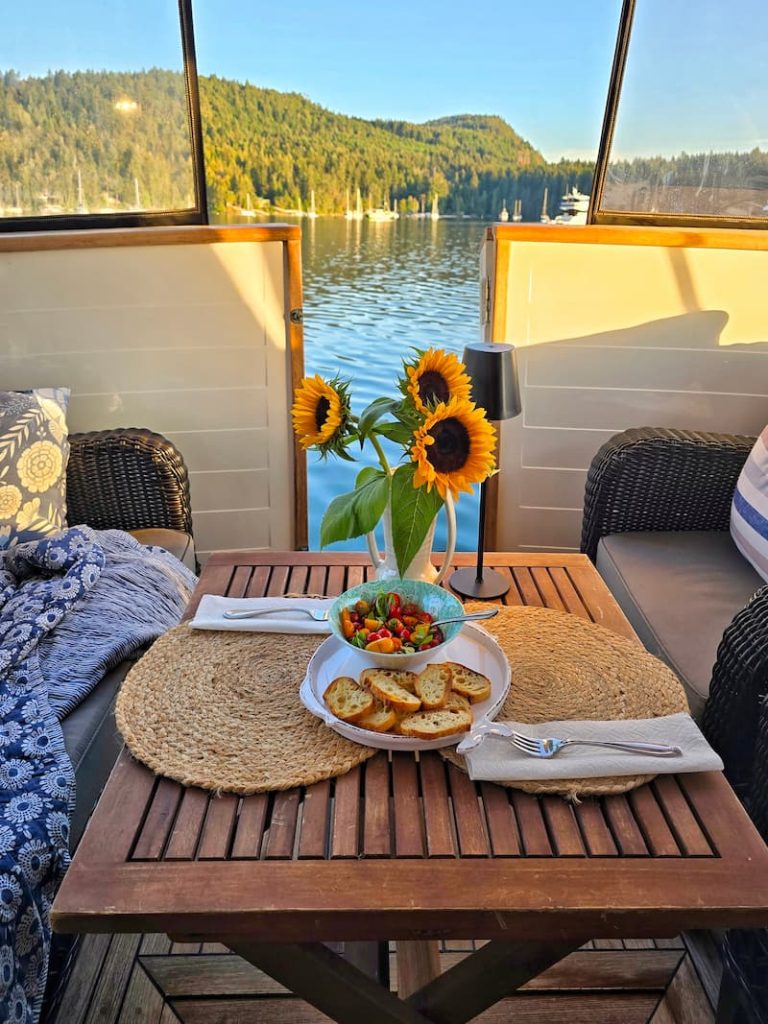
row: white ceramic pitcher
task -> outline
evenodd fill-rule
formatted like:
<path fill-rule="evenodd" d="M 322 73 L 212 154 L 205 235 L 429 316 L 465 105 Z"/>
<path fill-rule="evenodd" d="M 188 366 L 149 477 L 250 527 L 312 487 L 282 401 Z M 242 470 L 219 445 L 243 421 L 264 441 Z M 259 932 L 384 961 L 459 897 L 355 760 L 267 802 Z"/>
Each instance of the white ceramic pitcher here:
<path fill-rule="evenodd" d="M 455 550 L 456 540 L 456 519 L 454 502 L 451 493 L 447 490 L 444 505 L 446 511 L 448 532 L 447 543 L 444 561 L 438 572 L 430 560 L 437 516 L 430 526 L 422 544 L 402 576 L 406 578 L 422 580 L 429 583 L 439 584 L 451 564 Z M 367 534 L 368 551 L 378 579 L 400 578 L 402 574 L 398 571 L 392 536 L 391 508 L 389 500 L 382 518 L 385 546 L 384 559 L 380 556 L 377 539 L 373 531 Z"/>

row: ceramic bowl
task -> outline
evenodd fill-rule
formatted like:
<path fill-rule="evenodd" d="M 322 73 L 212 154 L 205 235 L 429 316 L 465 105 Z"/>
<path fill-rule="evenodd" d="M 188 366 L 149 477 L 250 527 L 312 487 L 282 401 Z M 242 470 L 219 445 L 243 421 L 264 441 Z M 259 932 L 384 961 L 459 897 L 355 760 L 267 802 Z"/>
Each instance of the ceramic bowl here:
<path fill-rule="evenodd" d="M 352 606 L 361 599 L 372 603 L 380 593 L 397 592 L 405 603 L 414 603 L 421 609 L 431 614 L 434 620 L 463 614 L 463 605 L 453 594 L 441 587 L 418 580 L 406 579 L 387 579 L 362 584 L 346 591 L 334 601 L 329 614 L 329 620 L 333 634 L 343 642 L 348 644 L 341 631 L 340 618 L 343 609 Z M 361 650 L 360 654 L 378 666 L 397 669 L 408 669 L 423 664 L 439 655 L 462 630 L 464 623 L 456 623 L 440 627 L 445 639 L 441 644 L 428 650 L 409 654 L 394 653 L 388 654 Z"/>

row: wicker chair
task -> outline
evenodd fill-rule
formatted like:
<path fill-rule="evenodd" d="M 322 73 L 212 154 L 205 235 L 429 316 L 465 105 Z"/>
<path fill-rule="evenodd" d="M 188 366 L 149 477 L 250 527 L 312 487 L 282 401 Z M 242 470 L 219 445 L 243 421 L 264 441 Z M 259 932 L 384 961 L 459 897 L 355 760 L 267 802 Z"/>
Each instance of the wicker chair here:
<path fill-rule="evenodd" d="M 764 1024 L 768 1019 L 768 930 L 733 931 L 726 934 L 722 949 L 724 966 L 717 1017 L 718 1024 Z M 747 803 L 747 809 L 764 839 L 768 842 L 768 701 L 763 699 L 755 751 L 754 772 Z"/>
<path fill-rule="evenodd" d="M 594 560 L 599 540 L 606 535 L 631 531 L 728 530 L 732 497 L 740 470 L 755 441 L 750 437 L 656 428 L 627 429 L 607 442 L 594 457 L 587 479 L 581 549 Z M 750 786 L 760 698 L 768 692 L 768 586 L 761 588 L 726 629 L 719 646 L 703 720 L 703 731 L 725 761 L 725 772 L 731 784 L 743 797 Z"/>
<path fill-rule="evenodd" d="M 755 440 L 749 437 L 653 428 L 627 430 L 608 441 L 595 456 L 587 478 L 581 550 L 595 560 L 599 539 L 610 534 L 634 531 L 725 530 L 729 528 L 731 500 L 741 468 Z M 760 589 L 728 626 L 719 645 L 702 724 L 708 739 L 723 757 L 727 777 L 745 803 L 763 837 L 768 841 L 768 594 L 767 586 Z M 723 943 L 724 973 L 717 1019 L 719 1024 L 764 1024 L 768 1019 L 768 931 L 731 931 Z"/>
<path fill-rule="evenodd" d="M 182 456 L 173 444 L 161 435 L 142 428 L 124 428 L 71 435 L 67 480 L 68 519 L 70 523 L 85 523 L 97 529 L 116 529 L 131 530 L 163 528 L 193 534 L 188 473 Z"/>

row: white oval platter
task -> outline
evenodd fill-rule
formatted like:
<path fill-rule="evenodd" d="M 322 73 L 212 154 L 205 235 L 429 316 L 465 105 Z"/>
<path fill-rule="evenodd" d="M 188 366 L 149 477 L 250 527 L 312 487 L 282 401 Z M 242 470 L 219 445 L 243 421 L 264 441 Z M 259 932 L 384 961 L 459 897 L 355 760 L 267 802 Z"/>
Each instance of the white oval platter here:
<path fill-rule="evenodd" d="M 391 750 L 430 750 L 457 744 L 466 733 L 427 741 L 386 733 L 378 733 L 341 721 L 328 709 L 323 700 L 323 693 L 333 680 L 340 676 L 350 676 L 356 680 L 366 668 L 375 667 L 364 653 L 332 635 L 321 644 L 310 660 L 305 678 L 300 687 L 300 697 L 305 707 L 341 735 L 355 742 L 375 748 Z M 491 681 L 491 694 L 489 698 L 472 706 L 474 724 L 495 718 L 501 708 L 510 687 L 510 670 L 506 657 L 494 638 L 480 627 L 468 623 L 457 637 L 432 657 L 427 664 L 455 661 L 485 675 Z"/>

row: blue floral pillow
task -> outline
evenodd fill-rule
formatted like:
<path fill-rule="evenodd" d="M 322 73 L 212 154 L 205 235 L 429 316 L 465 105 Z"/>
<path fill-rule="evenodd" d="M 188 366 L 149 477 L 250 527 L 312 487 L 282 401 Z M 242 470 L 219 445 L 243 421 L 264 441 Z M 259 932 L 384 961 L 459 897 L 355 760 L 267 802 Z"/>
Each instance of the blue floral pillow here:
<path fill-rule="evenodd" d="M 69 452 L 66 412 L 69 389 L 38 389 L 30 392 L 0 392 L 0 549 L 25 541 L 36 540 L 62 530 L 66 525 L 66 469 Z"/>

